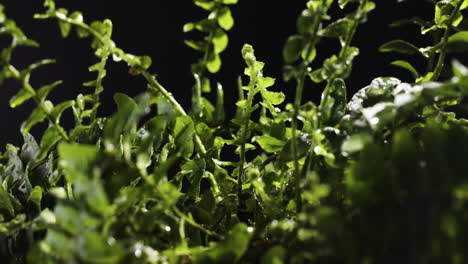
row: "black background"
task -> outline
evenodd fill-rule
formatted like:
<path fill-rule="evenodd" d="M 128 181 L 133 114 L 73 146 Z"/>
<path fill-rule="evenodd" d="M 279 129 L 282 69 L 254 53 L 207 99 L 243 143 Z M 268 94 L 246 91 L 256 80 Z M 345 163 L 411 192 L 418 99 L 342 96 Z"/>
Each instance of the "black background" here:
<path fill-rule="evenodd" d="M 119 47 L 130 53 L 138 55 L 150 55 L 153 59 L 152 72 L 158 75 L 158 79 L 176 98 L 187 110 L 190 106 L 190 95 L 193 79 L 190 73 L 190 64 L 197 61 L 199 54 L 184 45 L 183 41 L 187 36 L 181 30 L 185 23 L 198 20 L 207 16 L 207 12 L 193 5 L 191 0 L 167 1 L 151 1 L 69 0 L 57 1 L 57 6 L 66 8 L 70 11 L 82 11 L 86 22 L 108 18 L 113 21 L 114 28 L 113 39 Z M 226 96 L 226 103 L 231 112 L 237 95 L 236 79 L 243 71 L 244 66 L 240 53 L 243 43 L 253 44 L 258 59 L 267 63 L 263 75 L 277 78 L 277 83 L 273 89 L 284 92 L 290 101 L 294 93 L 294 84 L 281 81 L 283 63 L 281 52 L 286 38 L 296 32 L 295 25 L 296 18 L 304 8 L 307 1 L 240 0 L 238 5 L 232 7 L 235 25 L 230 34 L 230 45 L 222 55 L 223 63 L 222 70 L 213 78 L 223 83 Z M 9 17 L 15 20 L 27 35 L 41 44 L 40 48 L 20 48 L 15 52 L 13 62 L 20 69 L 37 60 L 44 58 L 57 58 L 57 64 L 44 67 L 32 75 L 32 84 L 36 87 L 60 79 L 64 80 L 64 84 L 56 88 L 51 96 L 54 102 L 75 98 L 78 93 L 91 93 L 80 84 L 96 77 L 86 69 L 97 61 L 89 45 L 89 39 L 78 39 L 73 33 L 66 39 L 62 39 L 55 21 L 34 20 L 32 15 L 44 11 L 41 0 L 1 0 Z M 349 96 L 378 76 L 396 76 L 405 81 L 411 81 L 410 74 L 388 65 L 395 58 L 395 54 L 383 54 L 376 51 L 380 45 L 391 39 L 402 39 L 409 40 L 420 46 L 427 46 L 433 44 L 430 36 L 420 36 L 419 26 L 408 26 L 404 28 L 392 28 L 388 25 L 397 19 L 418 16 L 430 20 L 433 15 L 433 6 L 422 0 L 415 0 L 397 4 L 397 0 L 378 0 L 376 9 L 369 15 L 368 22 L 360 26 L 352 44 L 360 48 L 360 54 L 356 59 L 352 75 L 347 81 Z M 10 81 L 0 87 L 0 145 L 7 143 L 20 144 L 22 140 L 19 130 L 21 122 L 28 117 L 33 105 L 29 103 L 14 109 L 9 108 L 8 101 L 18 90 L 18 85 Z M 103 95 L 104 104 L 99 114 L 103 116 L 111 114 L 114 109 L 112 94 L 120 91 L 134 96 L 144 90 L 145 82 L 142 77 L 129 75 L 126 64 L 109 62 L 108 79 L 104 83 L 106 91 Z M 318 59 L 312 67 L 318 68 L 321 62 L 320 58 L 326 58 L 339 50 L 338 40 L 326 40 L 319 44 Z M 318 102 L 323 86 L 307 83 L 304 99 Z M 331 12 L 333 18 L 340 17 L 353 9 L 340 10 L 336 7 Z M 409 59 L 421 68 L 424 64 L 416 58 Z M 31 131 L 37 135 L 44 127 L 39 126 Z M 0 44 L 5 45 L 6 38 L 0 38 Z M 65 115 L 63 119 L 71 119 L 71 115 Z M 398 58 L 409 58 L 398 54 Z"/>

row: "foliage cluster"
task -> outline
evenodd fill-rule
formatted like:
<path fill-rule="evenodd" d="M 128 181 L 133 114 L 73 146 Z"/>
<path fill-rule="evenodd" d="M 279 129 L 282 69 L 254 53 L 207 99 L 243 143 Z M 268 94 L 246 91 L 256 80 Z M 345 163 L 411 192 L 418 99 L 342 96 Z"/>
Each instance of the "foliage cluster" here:
<path fill-rule="evenodd" d="M 420 48 L 404 40 L 392 40 L 380 46 L 380 51 L 408 54 L 422 57 L 428 63 L 424 72 L 407 61 L 397 60 L 390 63 L 408 70 L 415 78 L 407 84 L 394 77 L 379 77 L 348 99 L 346 84 L 359 49 L 352 45 L 355 33 L 377 5 L 370 0 L 309 0 L 297 20 L 297 33 L 286 40 L 283 53 L 285 63 L 283 79 L 297 84 L 295 99 L 288 104 L 284 94 L 274 89 L 275 79 L 262 75 L 266 64 L 256 59 L 253 47 L 246 44 L 240 52 L 246 65 L 243 78 L 239 76 L 237 110 L 234 119 L 226 119 L 222 84 L 211 81 L 222 65 L 222 54 L 229 42 L 228 32 L 235 24 L 230 8 L 238 0 L 193 0 L 194 4 L 209 12 L 206 19 L 187 23 L 183 29 L 186 33 L 200 32 L 184 42 L 203 56 L 191 67 L 194 78 L 191 110 L 186 112 L 149 70 L 151 57 L 132 55 L 117 47 L 112 38 L 113 27 L 111 20 L 85 22 L 82 14 L 57 7 L 54 0 L 44 0 L 45 11 L 34 18 L 56 20 L 63 38 L 73 33 L 88 39 L 98 61 L 88 69 L 97 74 L 95 79 L 84 83 L 84 93 L 64 102 L 52 103 L 48 95 L 62 85 L 61 81 L 36 86 L 30 81 L 33 71 L 55 61 L 45 59 L 18 70 L 10 61 L 20 47 L 38 47 L 6 14 L 0 4 L 0 33 L 10 38 L 12 42 L 0 52 L 0 84 L 9 79 L 16 80 L 22 87 L 9 103 L 14 108 L 32 100 L 36 106 L 21 128 L 25 143 L 20 147 L 8 145 L 0 157 L 0 256 L 3 263 L 332 263 L 466 263 L 468 259 L 466 248 L 468 233 L 468 162 L 468 122 L 454 113 L 467 106 L 462 99 L 468 92 L 468 69 L 455 59 L 447 65 L 447 55 L 468 51 L 468 24 L 464 19 L 468 0 L 434 0 L 434 18 L 428 22 L 416 17 L 395 22 L 393 26 L 420 25 L 422 34 L 431 34 L 435 42 Z M 108 117 L 98 115 L 104 84 L 108 60 L 126 62 L 131 73 L 147 80 L 145 92 L 134 98 L 118 93 L 113 96 L 118 110 Z M 315 61 L 323 38 L 337 39 L 342 49 L 321 62 Z M 319 104 L 301 100 L 304 89 L 324 89 Z M 62 126 L 61 117 L 64 111 L 72 111 L 75 125 L 70 130 Z M 37 141 L 29 132 L 39 122 L 49 126 Z M 347 13 L 331 21 L 329 10 L 337 4 Z M 203 94 L 214 92 L 218 97 L 211 103 Z"/>

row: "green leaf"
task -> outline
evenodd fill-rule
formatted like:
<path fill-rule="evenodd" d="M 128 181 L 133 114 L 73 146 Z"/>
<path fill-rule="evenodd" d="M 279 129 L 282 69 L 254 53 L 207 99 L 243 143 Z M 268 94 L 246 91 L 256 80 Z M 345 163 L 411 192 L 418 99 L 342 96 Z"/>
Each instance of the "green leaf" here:
<path fill-rule="evenodd" d="M 28 100 L 33 96 L 29 91 L 24 88 L 23 88 L 13 97 L 10 100 L 10 107 L 14 108 L 20 105 L 21 105 Z"/>
<path fill-rule="evenodd" d="M 347 95 L 346 86 L 344 80 L 340 78 L 336 78 L 333 82 L 329 87 L 329 91 L 324 91 L 322 95 L 322 101 L 320 105 L 321 113 L 321 118 L 327 126 L 333 126 L 337 124 L 345 114 L 345 110 L 347 102 Z"/>
<path fill-rule="evenodd" d="M 264 100 L 272 104 L 273 105 L 278 105 L 284 102 L 285 98 L 286 98 L 285 95 L 281 92 L 264 91 L 261 93 Z"/>
<path fill-rule="evenodd" d="M 353 1 L 354 0 L 340 0 L 338 1 L 339 3 L 340 8 L 343 8 L 341 9 L 345 8 L 347 4 Z"/>
<path fill-rule="evenodd" d="M 228 7 L 224 7 L 218 11 L 218 23 L 222 29 L 229 31 L 234 25 L 234 20 L 232 16 L 231 11 Z"/>
<path fill-rule="evenodd" d="M 248 227 L 243 223 L 239 223 L 234 226 L 229 232 L 225 240 L 218 242 L 215 246 L 210 248 L 206 251 L 202 251 L 194 256 L 196 263 L 221 263 L 231 264 L 238 263 L 239 259 L 243 256 L 246 251 L 248 247 L 253 234 L 253 227 Z"/>
<path fill-rule="evenodd" d="M 203 52 L 206 50 L 207 44 L 206 42 L 202 41 L 184 40 L 184 43 L 188 46 L 195 50 Z"/>
<path fill-rule="evenodd" d="M 32 191 L 28 199 L 31 202 L 36 206 L 38 210 L 41 210 L 41 203 L 43 194 L 43 190 L 42 187 L 38 186 L 35 186 Z"/>
<path fill-rule="evenodd" d="M 303 35 L 306 34 L 311 34 L 314 29 L 314 23 L 316 19 L 313 13 L 306 9 L 302 13 L 298 18 L 296 23 L 296 27 L 297 27 L 299 33 Z"/>
<path fill-rule="evenodd" d="M 447 41 L 445 48 L 445 50 L 453 52 L 466 52 L 468 49 L 468 31 L 460 31 L 450 36 Z"/>
<path fill-rule="evenodd" d="M 258 86 L 263 88 L 264 89 L 270 87 L 274 85 L 276 80 L 274 78 L 268 77 L 259 76 L 257 79 Z"/>
<path fill-rule="evenodd" d="M 188 116 L 180 116 L 176 118 L 173 130 L 174 139 L 176 145 L 180 150 L 184 157 L 190 157 L 192 154 L 194 149 L 193 138 L 194 133 L 195 135 L 195 130 L 194 125 L 192 119 Z"/>
<path fill-rule="evenodd" d="M 114 101 L 116 102 L 118 110 L 116 114 L 112 118 L 108 119 L 104 126 L 103 132 L 105 145 L 108 150 L 113 150 L 118 149 L 121 143 L 120 139 L 123 132 L 128 132 L 132 130 L 136 127 L 138 121 L 144 113 L 145 109 L 148 107 L 149 101 L 149 94 L 144 94 L 142 95 L 140 104 L 137 104 L 133 99 L 126 95 L 121 93 L 116 93 L 114 96 Z"/>
<path fill-rule="evenodd" d="M 451 21 L 452 12 L 455 7 L 454 4 L 449 1 L 441 1 L 436 4 L 435 14 L 434 19 L 434 21 L 437 27 L 442 28 L 448 28 L 450 21 L 451 23 L 450 27 L 451 26 L 455 27 L 458 26 L 463 19 L 463 17 L 460 11 L 457 11 L 455 15 Z"/>
<path fill-rule="evenodd" d="M 70 14 L 69 18 L 75 23 L 79 24 L 83 23 L 83 16 L 81 12 L 75 11 L 71 14 Z"/>
<path fill-rule="evenodd" d="M 164 203 L 164 207 L 168 209 L 177 204 L 178 200 L 180 199 L 183 194 L 172 184 L 169 182 L 165 182 L 158 186 L 158 189 L 164 197 L 162 202 Z"/>
<path fill-rule="evenodd" d="M 184 24 L 183 28 L 183 32 L 186 33 L 194 30 L 195 28 L 195 24 L 193 23 L 187 23 L 185 24 Z"/>
<path fill-rule="evenodd" d="M 221 29 L 217 29 L 214 34 L 212 40 L 212 41 L 214 48 L 215 53 L 218 54 L 224 51 L 228 45 L 228 41 L 229 41 L 227 34 L 222 30 Z"/>
<path fill-rule="evenodd" d="M 51 148 L 55 146 L 56 143 L 62 139 L 60 133 L 55 127 L 51 126 L 44 132 L 44 133 L 41 139 L 40 145 L 41 149 L 41 152 L 38 157 L 38 161 L 44 159 L 51 149 Z"/>
<path fill-rule="evenodd" d="M 468 0 L 459 0 L 464 2 L 461 4 L 460 10 L 464 10 L 464 9 L 468 8 Z"/>
<path fill-rule="evenodd" d="M 417 47 L 410 43 L 402 40 L 392 40 L 380 46 L 379 49 L 380 52 L 396 52 L 405 54 L 409 54 L 413 55 L 414 54 L 418 54 L 422 55 L 420 51 Z"/>
<path fill-rule="evenodd" d="M 275 246 L 271 248 L 263 255 L 261 262 L 261 264 L 283 264 L 285 260 L 287 252 L 286 251 L 282 246 Z"/>
<path fill-rule="evenodd" d="M 220 70 L 221 66 L 221 61 L 220 56 L 216 53 L 212 53 L 207 62 L 206 66 L 209 72 L 214 73 L 218 72 Z"/>
<path fill-rule="evenodd" d="M 12 203 L 8 193 L 4 188 L 3 185 L 0 185 L 0 209 L 6 210 L 9 214 L 10 216 L 14 216 L 15 215 L 15 211 Z"/>
<path fill-rule="evenodd" d="M 300 36 L 294 35 L 296 36 L 293 36 L 289 37 L 283 49 L 283 57 L 286 63 L 292 63 L 296 61 L 299 57 L 302 51 L 303 43 L 303 38 Z"/>
<path fill-rule="evenodd" d="M 365 134 L 361 133 L 360 134 L 356 134 L 352 135 L 344 141 L 341 147 L 341 152 L 342 150 L 343 155 L 348 155 L 361 151 L 368 143 L 372 142 L 372 138 L 369 134 Z"/>
<path fill-rule="evenodd" d="M 195 5 L 196 5 L 206 10 L 210 11 L 214 9 L 216 5 L 216 3 L 215 1 L 207 0 L 194 0 Z"/>
<path fill-rule="evenodd" d="M 81 239 L 77 240 L 80 242 L 77 245 L 77 251 L 80 258 L 84 263 L 101 263 L 106 264 L 121 263 L 121 260 L 125 253 L 118 243 L 114 243 L 111 245 L 108 241 L 108 239 L 101 234 L 96 232 L 88 231 L 81 235 Z"/>
<path fill-rule="evenodd" d="M 307 46 L 301 53 L 301 58 L 305 61 L 309 63 L 310 63 L 315 59 L 317 51 L 316 52 L 316 48 L 312 48 L 309 52 L 309 48 Z M 311 45 L 310 43 L 309 45 Z"/>
<path fill-rule="evenodd" d="M 47 116 L 46 115 L 43 110 L 39 107 L 36 107 L 31 113 L 27 120 L 22 123 L 21 126 L 21 131 L 23 134 L 27 134 L 34 125 L 41 122 L 45 120 Z"/>
<path fill-rule="evenodd" d="M 237 106 L 243 109 L 246 109 L 250 107 L 250 105 L 249 105 L 247 100 L 243 99 L 245 100 L 241 100 L 237 102 L 236 103 Z"/>
<path fill-rule="evenodd" d="M 140 66 L 141 68 L 146 70 L 149 69 L 152 64 L 152 60 L 151 57 L 147 56 L 141 56 L 139 57 L 140 61 Z"/>
<path fill-rule="evenodd" d="M 44 102 L 44 101 L 48 95 L 52 90 L 53 89 L 59 85 L 63 83 L 62 82 L 61 80 L 57 81 L 56 81 L 53 83 L 46 85 L 40 87 L 37 92 L 37 96 L 40 102 Z"/>
<path fill-rule="evenodd" d="M 303 157 L 305 155 L 312 145 L 312 142 L 309 134 L 304 133 L 300 133 L 302 134 L 296 136 L 296 140 L 298 148 L 297 153 L 299 158 Z M 292 141 L 291 139 L 286 142 L 286 143 L 280 153 L 280 159 L 284 162 L 295 160 L 293 159 L 292 148 Z"/>
<path fill-rule="evenodd" d="M 40 148 L 33 136 L 28 133 L 29 134 L 23 134 L 24 142 L 22 147 L 21 148 L 21 152 L 20 157 L 22 161 L 26 164 L 30 162 L 34 162 L 34 161 L 39 153 L 40 152 Z"/>
<path fill-rule="evenodd" d="M 54 210 L 54 214 L 57 220 L 58 225 L 64 230 L 72 234 L 77 234 L 79 230 L 80 226 L 80 218 L 79 213 L 76 209 L 62 204 L 58 204 L 55 208 Z"/>
<path fill-rule="evenodd" d="M 86 175 L 89 171 L 98 157 L 99 151 L 95 146 L 90 145 L 76 144 L 62 143 L 58 145 L 59 163 L 62 168 L 68 171 L 66 175 L 70 183 L 74 183 L 78 179 L 72 176 L 75 173 Z"/>
<path fill-rule="evenodd" d="M 409 62 L 401 60 L 397 60 L 397 61 L 390 62 L 392 63 L 390 64 L 404 69 L 410 72 L 415 79 L 419 78 L 420 75 L 419 74 L 417 71 Z"/>
<path fill-rule="evenodd" d="M 344 46 L 344 40 L 349 33 L 352 27 L 353 23 L 352 19 L 346 18 L 336 20 L 323 29 L 319 31 L 319 35 L 327 37 L 338 38 L 340 38 L 342 46 Z"/>
<path fill-rule="evenodd" d="M 468 75 L 468 68 L 462 64 L 457 60 L 453 60 L 452 63 L 452 68 L 455 76 L 459 78 L 462 78 Z"/>
<path fill-rule="evenodd" d="M 264 135 L 265 136 L 260 136 L 256 138 L 256 142 L 260 145 L 263 150 L 268 153 L 272 153 L 281 151 L 284 146 L 286 143 L 286 142 L 270 136 Z"/>

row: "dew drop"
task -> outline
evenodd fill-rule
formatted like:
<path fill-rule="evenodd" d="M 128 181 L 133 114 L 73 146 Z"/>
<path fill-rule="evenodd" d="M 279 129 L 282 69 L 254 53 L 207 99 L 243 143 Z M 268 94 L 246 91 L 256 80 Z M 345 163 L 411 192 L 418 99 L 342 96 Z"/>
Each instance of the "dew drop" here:
<path fill-rule="evenodd" d="M 138 250 L 134 250 L 136 251 L 134 252 L 136 257 L 139 257 L 137 258 L 141 257 L 142 253 L 141 249 L 136 249 Z"/>
<path fill-rule="evenodd" d="M 141 257 L 142 255 L 143 244 L 139 243 L 136 243 L 135 245 L 135 249 L 134 253 L 137 258 Z"/>

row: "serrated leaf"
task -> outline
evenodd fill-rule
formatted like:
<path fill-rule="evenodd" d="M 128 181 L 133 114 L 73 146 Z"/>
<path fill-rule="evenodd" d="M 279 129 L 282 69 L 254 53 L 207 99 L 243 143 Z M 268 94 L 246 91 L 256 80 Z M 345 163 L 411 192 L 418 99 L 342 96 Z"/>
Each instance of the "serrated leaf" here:
<path fill-rule="evenodd" d="M 50 114 L 54 121 L 58 124 L 60 120 L 60 118 L 63 112 L 67 109 L 75 105 L 75 101 L 73 100 L 69 100 L 64 102 L 63 102 L 53 108 Z"/>
<path fill-rule="evenodd" d="M 260 145 L 263 150 L 268 153 L 278 152 L 282 150 L 282 149 L 286 143 L 286 142 L 283 141 L 271 136 L 263 135 L 265 136 L 260 136 L 256 138 L 256 142 Z"/>
<path fill-rule="evenodd" d="M 372 138 L 369 134 L 365 134 L 361 133 L 359 134 L 354 134 L 347 138 L 343 143 L 341 147 L 341 152 L 346 153 L 342 155 L 348 155 L 361 151 L 368 143 L 372 142 Z"/>
<path fill-rule="evenodd" d="M 266 77 L 260 76 L 257 78 L 258 86 L 263 88 L 264 89 L 273 86 L 275 83 L 275 79 L 270 77 Z"/>
<path fill-rule="evenodd" d="M 261 93 L 264 100 L 272 104 L 273 105 L 278 105 L 284 102 L 285 98 L 285 95 L 281 92 L 279 92 L 265 91 Z"/>

